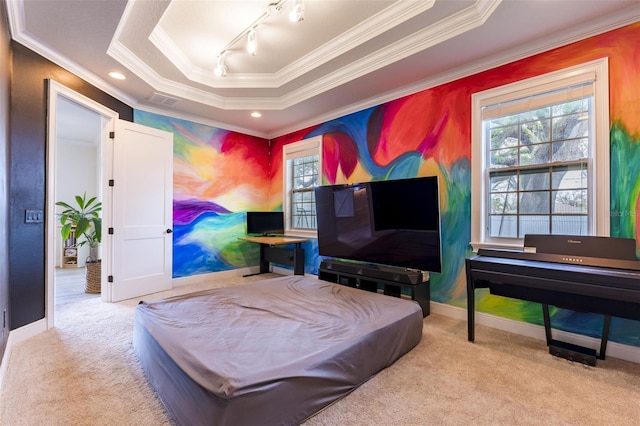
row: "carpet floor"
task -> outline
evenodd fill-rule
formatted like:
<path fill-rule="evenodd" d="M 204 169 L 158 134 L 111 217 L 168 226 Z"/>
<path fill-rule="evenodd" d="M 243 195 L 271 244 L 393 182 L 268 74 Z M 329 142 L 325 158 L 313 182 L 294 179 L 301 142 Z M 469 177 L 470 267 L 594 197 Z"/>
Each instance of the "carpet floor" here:
<path fill-rule="evenodd" d="M 589 368 L 550 356 L 543 341 L 481 326 L 476 326 L 476 343 L 469 343 L 466 338 L 466 322 L 433 314 L 424 319 L 423 339 L 417 347 L 344 398 L 326 408 L 305 422 L 305 426 L 344 425 L 638 425 L 640 420 L 640 364 L 609 358 Z M 146 381 L 132 348 L 133 313 L 139 299 L 116 303 L 102 303 L 97 297 L 63 305 L 56 311 L 57 327 L 13 346 L 0 395 L 0 424 L 8 426 L 73 425 L 171 425 L 163 407 Z M 141 298 L 151 300 L 213 287 L 242 284 L 266 276 L 257 276 L 187 286 Z"/>

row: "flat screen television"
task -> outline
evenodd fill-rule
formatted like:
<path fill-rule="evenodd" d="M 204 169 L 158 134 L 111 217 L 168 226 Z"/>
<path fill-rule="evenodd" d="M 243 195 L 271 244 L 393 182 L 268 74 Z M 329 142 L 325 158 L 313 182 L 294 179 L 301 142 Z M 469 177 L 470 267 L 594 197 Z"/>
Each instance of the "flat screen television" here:
<path fill-rule="evenodd" d="M 247 234 L 268 235 L 280 235 L 284 234 L 284 217 L 283 212 L 276 212 L 250 211 L 246 213 L 246 230 Z"/>
<path fill-rule="evenodd" d="M 315 187 L 317 217 L 319 255 L 330 257 L 432 272 L 441 272 L 441 249 L 439 195 L 438 180 L 436 176 Z"/>

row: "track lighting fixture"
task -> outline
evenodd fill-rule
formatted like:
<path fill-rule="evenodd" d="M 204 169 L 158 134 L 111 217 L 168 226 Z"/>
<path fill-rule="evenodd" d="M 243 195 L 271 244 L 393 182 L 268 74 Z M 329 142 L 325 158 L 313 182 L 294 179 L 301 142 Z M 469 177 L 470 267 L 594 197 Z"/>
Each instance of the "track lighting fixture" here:
<path fill-rule="evenodd" d="M 247 51 L 250 55 L 255 56 L 257 51 L 257 32 L 255 28 L 252 28 L 248 31 L 247 36 Z"/>
<path fill-rule="evenodd" d="M 215 77 L 225 77 L 227 73 L 228 69 L 222 56 L 232 51 L 234 46 L 242 40 L 246 36 L 247 40 L 246 49 L 250 55 L 255 56 L 257 51 L 257 27 L 270 17 L 280 13 L 285 3 L 290 2 L 292 7 L 289 15 L 290 21 L 299 22 L 304 20 L 305 10 L 303 0 L 278 0 L 269 4 L 265 12 L 261 15 L 246 29 L 229 42 L 217 57 L 217 64 L 214 70 Z"/>

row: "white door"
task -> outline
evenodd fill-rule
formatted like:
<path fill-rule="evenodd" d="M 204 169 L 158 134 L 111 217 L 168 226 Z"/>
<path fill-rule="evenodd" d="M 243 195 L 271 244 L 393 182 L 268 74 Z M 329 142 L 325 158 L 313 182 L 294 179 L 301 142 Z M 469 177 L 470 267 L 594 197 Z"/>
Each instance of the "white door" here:
<path fill-rule="evenodd" d="M 109 295 L 108 299 L 113 302 L 136 297 L 172 288 L 172 235 L 173 169 L 173 134 L 122 120 L 117 120 L 113 142 L 113 186 L 109 183 L 112 194 L 112 222 L 113 234 L 109 233 L 109 226 L 103 231 L 104 236 L 112 239 L 110 244 L 112 259 L 107 278 Z"/>

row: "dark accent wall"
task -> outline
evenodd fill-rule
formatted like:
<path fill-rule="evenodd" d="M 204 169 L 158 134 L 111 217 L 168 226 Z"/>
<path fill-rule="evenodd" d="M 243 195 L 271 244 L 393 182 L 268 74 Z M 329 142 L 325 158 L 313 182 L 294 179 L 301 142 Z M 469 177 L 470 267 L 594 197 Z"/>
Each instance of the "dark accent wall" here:
<path fill-rule="evenodd" d="M 1 4 L 0 9 L 0 360 L 3 357 L 9 333 L 8 321 L 9 295 L 9 277 L 8 238 L 9 234 L 8 221 L 8 182 L 9 150 L 9 113 L 10 91 L 10 69 L 11 65 L 10 46 L 10 36 L 5 4 Z"/>
<path fill-rule="evenodd" d="M 25 223 L 25 209 L 45 210 L 46 200 L 47 95 L 47 80 L 52 79 L 81 94 L 119 113 L 121 119 L 133 121 L 132 108 L 93 86 L 71 73 L 16 42 L 11 41 L 12 62 L 10 114 L 9 173 L 9 192 L 10 196 L 8 213 L 9 223 L 9 282 L 10 330 L 44 319 L 46 298 L 45 279 L 45 252 L 46 228 L 44 223 Z"/>

